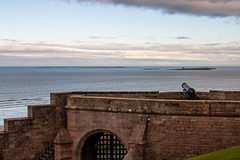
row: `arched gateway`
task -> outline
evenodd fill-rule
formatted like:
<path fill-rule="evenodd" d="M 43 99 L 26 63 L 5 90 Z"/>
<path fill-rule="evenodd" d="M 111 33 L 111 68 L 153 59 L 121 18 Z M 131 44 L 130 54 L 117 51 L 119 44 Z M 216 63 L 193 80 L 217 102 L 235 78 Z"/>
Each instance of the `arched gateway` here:
<path fill-rule="evenodd" d="M 78 145 L 78 150 L 77 148 L 76 154 L 77 160 L 123 160 L 124 156 L 127 154 L 127 150 L 122 142 L 117 136 L 110 132 L 106 131 L 95 131 L 88 134 L 81 139 Z"/>
<path fill-rule="evenodd" d="M 115 155 L 116 159 L 122 159 L 122 151 L 124 155 L 124 160 L 143 160 L 184 159 L 226 148 L 236 145 L 240 145 L 240 91 L 212 91 L 198 93 L 202 100 L 178 100 L 183 94 L 179 92 L 170 92 L 166 93 L 156 92 L 85 92 L 63 93 L 51 93 L 51 105 L 44 105 L 28 106 L 28 112 L 29 117 L 4 120 L 4 131 L 0 131 L 0 159 L 8 160 L 19 159 L 38 159 L 38 155 L 43 155 L 43 158 L 53 158 L 53 148 L 52 144 L 54 138 L 54 160 L 79 160 L 112 159 L 110 157 Z M 122 149 L 122 144 L 128 150 Z"/>
<path fill-rule="evenodd" d="M 175 99 L 181 97 L 182 93 L 138 93 L 106 93 L 88 93 L 88 95 L 78 94 L 71 94 L 65 95 L 65 102 L 61 104 L 67 115 L 61 119 L 65 124 L 66 128 L 59 131 L 55 139 L 55 159 L 58 160 L 117 160 L 135 160 L 152 159 L 156 160 L 171 159 L 186 159 L 201 154 L 218 150 L 239 144 L 240 134 L 240 104 L 239 99 L 236 98 L 230 101 L 227 99 L 211 100 L 211 98 L 222 96 L 224 98 L 239 97 L 240 93 L 232 92 L 201 93 L 202 100 L 197 101 L 183 100 Z M 233 141 L 226 143 L 226 137 L 230 136 Z M 58 109 L 56 115 L 63 115 Z M 62 99 L 56 101 L 58 105 Z M 39 113 L 38 110 L 32 113 Z"/>

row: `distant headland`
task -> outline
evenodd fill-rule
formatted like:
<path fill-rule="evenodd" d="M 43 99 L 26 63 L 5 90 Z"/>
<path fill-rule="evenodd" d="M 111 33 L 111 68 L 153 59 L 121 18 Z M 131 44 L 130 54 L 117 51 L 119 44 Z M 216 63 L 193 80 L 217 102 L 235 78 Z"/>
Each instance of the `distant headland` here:
<path fill-rule="evenodd" d="M 189 68 L 181 67 L 183 68 L 171 69 L 167 69 L 170 70 L 212 70 L 217 68 L 202 67 L 193 68 Z"/>
<path fill-rule="evenodd" d="M 120 66 L 41 66 L 39 67 L 36 68 L 126 68 L 128 67 Z"/>

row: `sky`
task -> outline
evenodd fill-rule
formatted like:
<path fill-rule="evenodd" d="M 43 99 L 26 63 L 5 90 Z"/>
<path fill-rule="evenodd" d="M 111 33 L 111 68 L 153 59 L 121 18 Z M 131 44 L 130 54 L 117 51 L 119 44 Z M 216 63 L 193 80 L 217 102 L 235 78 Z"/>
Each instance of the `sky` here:
<path fill-rule="evenodd" d="M 166 0 L 0 0 L 0 66 L 240 66 L 240 0 L 176 0 L 172 1 Z"/>

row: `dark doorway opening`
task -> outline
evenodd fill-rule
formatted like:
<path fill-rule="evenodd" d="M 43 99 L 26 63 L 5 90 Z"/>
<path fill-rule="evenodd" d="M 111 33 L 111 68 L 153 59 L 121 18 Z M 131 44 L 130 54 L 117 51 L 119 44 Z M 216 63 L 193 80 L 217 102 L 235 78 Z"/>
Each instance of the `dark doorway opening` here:
<path fill-rule="evenodd" d="M 120 139 L 118 139 L 118 137 L 110 133 L 106 132 L 102 132 L 91 135 L 85 142 L 82 152 L 82 159 L 91 160 L 123 160 L 124 157 L 127 153 L 127 151 Z"/>

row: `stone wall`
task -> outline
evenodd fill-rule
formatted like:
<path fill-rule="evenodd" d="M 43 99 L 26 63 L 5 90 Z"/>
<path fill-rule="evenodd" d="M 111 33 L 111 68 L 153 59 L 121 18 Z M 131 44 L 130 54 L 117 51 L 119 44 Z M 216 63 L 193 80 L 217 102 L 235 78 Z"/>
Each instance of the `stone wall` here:
<path fill-rule="evenodd" d="M 67 128 L 73 140 L 73 145 L 67 143 L 65 147 L 71 145 L 72 149 L 61 147 L 71 152 L 73 150 L 72 158 L 76 157 L 80 142 L 83 137 L 95 131 L 108 131 L 118 136 L 124 143 L 128 149 L 134 140 L 135 132 L 140 132 L 143 128 L 147 130 L 140 135 L 145 135 L 144 146 L 146 159 L 181 159 L 213 151 L 240 144 L 240 125 L 240 91 L 222 91 L 196 92 L 202 99 L 199 101 L 179 101 L 183 92 L 167 92 L 161 93 L 157 92 L 77 92 L 55 93 L 51 93 L 51 104 L 47 105 L 37 105 L 28 107 L 28 117 L 24 118 L 4 119 L 4 130 L 0 132 L 0 159 L 8 160 L 17 159 L 36 159 L 54 140 L 58 132 L 62 128 Z M 143 117 L 149 117 L 149 121 L 147 127 L 141 127 L 140 122 Z"/>
<path fill-rule="evenodd" d="M 151 119 L 148 125 L 146 135 L 146 147 L 145 156 L 146 160 L 158 159 L 173 160 L 190 158 L 199 155 L 215 151 L 236 145 L 240 145 L 240 117 L 215 117 L 193 116 L 174 116 L 156 115 L 154 116 L 150 116 Z"/>
<path fill-rule="evenodd" d="M 222 91 L 212 90 L 210 91 L 209 91 L 211 99 L 220 100 L 229 100 L 236 101 L 240 101 L 240 91 Z"/>
<path fill-rule="evenodd" d="M 4 122 L 4 129 L 5 131 L 1 134 L 3 138 L 2 141 L 3 147 L 3 151 L 2 155 L 4 160 L 21 159 L 34 159 L 37 154 L 42 151 L 49 142 L 54 139 L 55 135 L 55 128 L 53 128 L 55 123 L 55 107 L 51 105 L 39 106 L 29 106 L 29 114 L 32 116 L 27 118 L 5 119 Z"/>
<path fill-rule="evenodd" d="M 151 91 L 147 92 L 73 92 L 57 93 L 53 93 L 52 92 L 51 97 L 55 97 L 52 95 L 59 96 L 58 100 L 59 99 L 65 99 L 64 96 L 69 95 L 76 94 L 86 96 L 108 97 L 113 97 L 132 98 L 152 99 L 169 99 L 180 100 L 183 92 L 166 92 L 154 91 Z M 202 99 L 200 100 L 226 100 L 239 101 L 240 99 L 240 91 L 223 91 L 215 90 L 211 90 L 208 92 L 200 92 L 196 91 L 197 95 Z M 62 96 L 62 98 L 59 97 Z"/>
<path fill-rule="evenodd" d="M 4 151 L 3 151 L 5 144 L 5 135 L 4 131 L 0 131 L 0 159 L 2 160 L 3 158 Z"/>
<path fill-rule="evenodd" d="M 120 138 L 128 149 L 129 149 L 132 139 L 139 134 L 135 131 L 141 131 L 133 127 L 140 125 L 140 121 L 141 117 L 148 117 L 149 121 L 147 126 L 144 141 L 140 142 L 144 144 L 145 150 L 145 155 L 143 155 L 146 160 L 150 160 L 154 159 L 158 160 L 169 159 L 184 159 L 236 145 L 240 145 L 240 101 L 211 100 L 189 101 L 174 100 L 127 98 L 105 97 L 99 97 L 76 95 L 71 95 L 68 99 L 67 107 L 68 117 L 68 129 L 73 139 L 73 158 L 79 156 L 79 150 L 81 150 L 82 142 L 82 138 L 85 137 L 93 131 L 100 131 L 105 130 L 115 134 Z"/>
<path fill-rule="evenodd" d="M 72 95 L 68 97 L 68 102 L 66 108 L 70 109 L 83 110 L 100 111 L 123 112 L 144 113 L 152 114 L 175 115 L 184 115 L 207 116 L 222 116 L 226 117 L 231 116 L 240 116 L 240 102 L 238 101 L 211 100 L 178 100 L 148 99 L 125 98 L 109 97 L 99 97 L 76 95 Z"/>
<path fill-rule="evenodd" d="M 66 113 L 64 107 L 66 104 L 66 95 L 69 93 L 63 93 L 59 94 L 51 94 L 51 105 L 36 105 L 28 106 L 28 117 L 24 118 L 6 119 L 4 121 L 4 131 L 0 131 L 0 159 L 8 160 L 19 159 L 24 159 L 28 160 L 33 159 L 37 159 L 43 156 L 43 152 L 48 148 L 50 144 L 53 144 L 54 139 L 60 128 L 65 127 L 66 123 Z"/>

